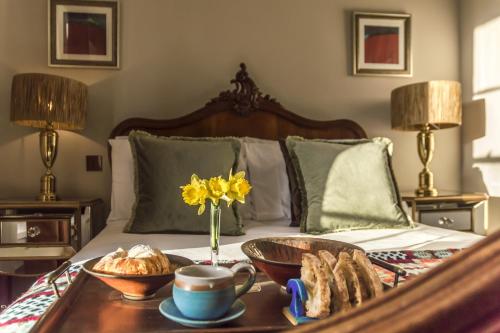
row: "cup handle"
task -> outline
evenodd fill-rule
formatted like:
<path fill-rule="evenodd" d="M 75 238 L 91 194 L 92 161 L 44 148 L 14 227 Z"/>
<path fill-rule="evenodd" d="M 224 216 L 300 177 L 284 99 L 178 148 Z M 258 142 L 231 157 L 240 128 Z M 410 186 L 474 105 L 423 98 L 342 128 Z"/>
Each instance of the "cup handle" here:
<path fill-rule="evenodd" d="M 236 273 L 240 271 L 245 270 L 249 272 L 249 277 L 241 287 L 236 290 L 236 298 L 238 298 L 248 292 L 255 282 L 256 278 L 256 271 L 254 267 L 250 264 L 242 262 L 241 262 L 234 265 L 230 268 L 232 272 L 236 274 Z"/>

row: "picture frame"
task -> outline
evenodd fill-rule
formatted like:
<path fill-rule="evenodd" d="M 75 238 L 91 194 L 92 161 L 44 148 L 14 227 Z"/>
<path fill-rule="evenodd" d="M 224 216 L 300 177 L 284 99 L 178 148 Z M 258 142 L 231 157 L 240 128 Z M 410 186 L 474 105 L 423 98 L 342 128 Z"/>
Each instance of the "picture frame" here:
<path fill-rule="evenodd" d="M 49 0 L 48 50 L 49 66 L 54 67 L 87 67 L 119 69 L 119 8 L 117 1 L 83 0 Z"/>
<path fill-rule="evenodd" d="M 353 12 L 353 75 L 388 76 L 399 76 L 412 77 L 412 72 L 411 23 L 411 15 L 404 13 L 385 13 Z"/>

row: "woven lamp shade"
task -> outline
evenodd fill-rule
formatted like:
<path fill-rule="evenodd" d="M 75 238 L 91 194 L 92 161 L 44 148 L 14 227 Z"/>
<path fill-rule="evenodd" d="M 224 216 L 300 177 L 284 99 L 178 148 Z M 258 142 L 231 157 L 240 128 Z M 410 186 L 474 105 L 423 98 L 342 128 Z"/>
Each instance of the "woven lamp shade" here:
<path fill-rule="evenodd" d="M 15 75 L 12 82 L 11 99 L 11 113 L 10 117 L 11 121 L 19 125 L 40 128 L 45 128 L 50 121 L 54 129 L 71 130 L 80 130 L 85 127 L 87 104 L 87 86 L 81 82 L 67 78 L 53 75 L 33 73 Z"/>
<path fill-rule="evenodd" d="M 392 91 L 391 96 L 391 121 L 393 129 L 408 131 L 417 131 L 427 124 L 436 129 L 443 129 L 461 125 L 462 114 L 461 93 L 461 86 L 459 82 L 453 81 L 429 81 L 400 87 Z"/>

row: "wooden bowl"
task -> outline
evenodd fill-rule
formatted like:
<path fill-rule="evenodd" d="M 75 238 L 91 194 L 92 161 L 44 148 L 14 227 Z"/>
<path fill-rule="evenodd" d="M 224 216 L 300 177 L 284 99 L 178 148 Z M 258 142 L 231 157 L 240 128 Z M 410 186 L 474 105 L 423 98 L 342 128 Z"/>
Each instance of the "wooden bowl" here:
<path fill-rule="evenodd" d="M 307 253 L 317 254 L 318 250 L 326 250 L 335 255 L 342 251 L 346 251 L 351 254 L 356 249 L 363 251 L 360 247 L 347 243 L 338 241 L 309 237 L 272 237 L 251 240 L 242 244 L 241 249 L 252 261 L 254 265 L 262 271 L 271 279 L 282 286 L 286 286 L 288 280 L 294 278 L 300 278 L 300 274 L 302 254 Z"/>
<path fill-rule="evenodd" d="M 102 257 L 92 259 L 84 263 L 82 268 L 87 273 L 102 281 L 109 286 L 121 292 L 124 298 L 132 300 L 143 300 L 153 298 L 158 290 L 174 279 L 175 276 L 174 271 L 178 268 L 194 264 L 190 259 L 183 257 L 174 255 L 166 254 L 170 262 L 174 267 L 169 274 L 143 275 L 127 275 L 98 272 L 92 269 L 94 266 Z"/>

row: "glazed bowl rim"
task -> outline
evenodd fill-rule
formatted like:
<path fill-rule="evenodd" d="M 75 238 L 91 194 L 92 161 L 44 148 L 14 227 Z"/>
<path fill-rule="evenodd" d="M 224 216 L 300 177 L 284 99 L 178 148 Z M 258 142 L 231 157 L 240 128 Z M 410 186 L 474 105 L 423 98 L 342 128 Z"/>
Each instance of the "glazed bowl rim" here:
<path fill-rule="evenodd" d="M 277 261 L 256 256 L 250 253 L 249 246 L 253 243 L 266 241 L 271 242 L 279 240 L 299 240 L 314 241 L 327 242 L 334 242 L 340 245 L 344 245 L 348 248 L 357 249 L 363 251 L 365 254 L 365 250 L 358 246 L 350 243 L 334 240 L 326 239 L 315 237 L 306 237 L 298 236 L 288 237 L 268 237 L 258 238 L 244 242 L 241 246 L 243 253 L 251 259 L 269 264 L 290 267 L 302 267 L 301 263 L 297 263 Z"/>

